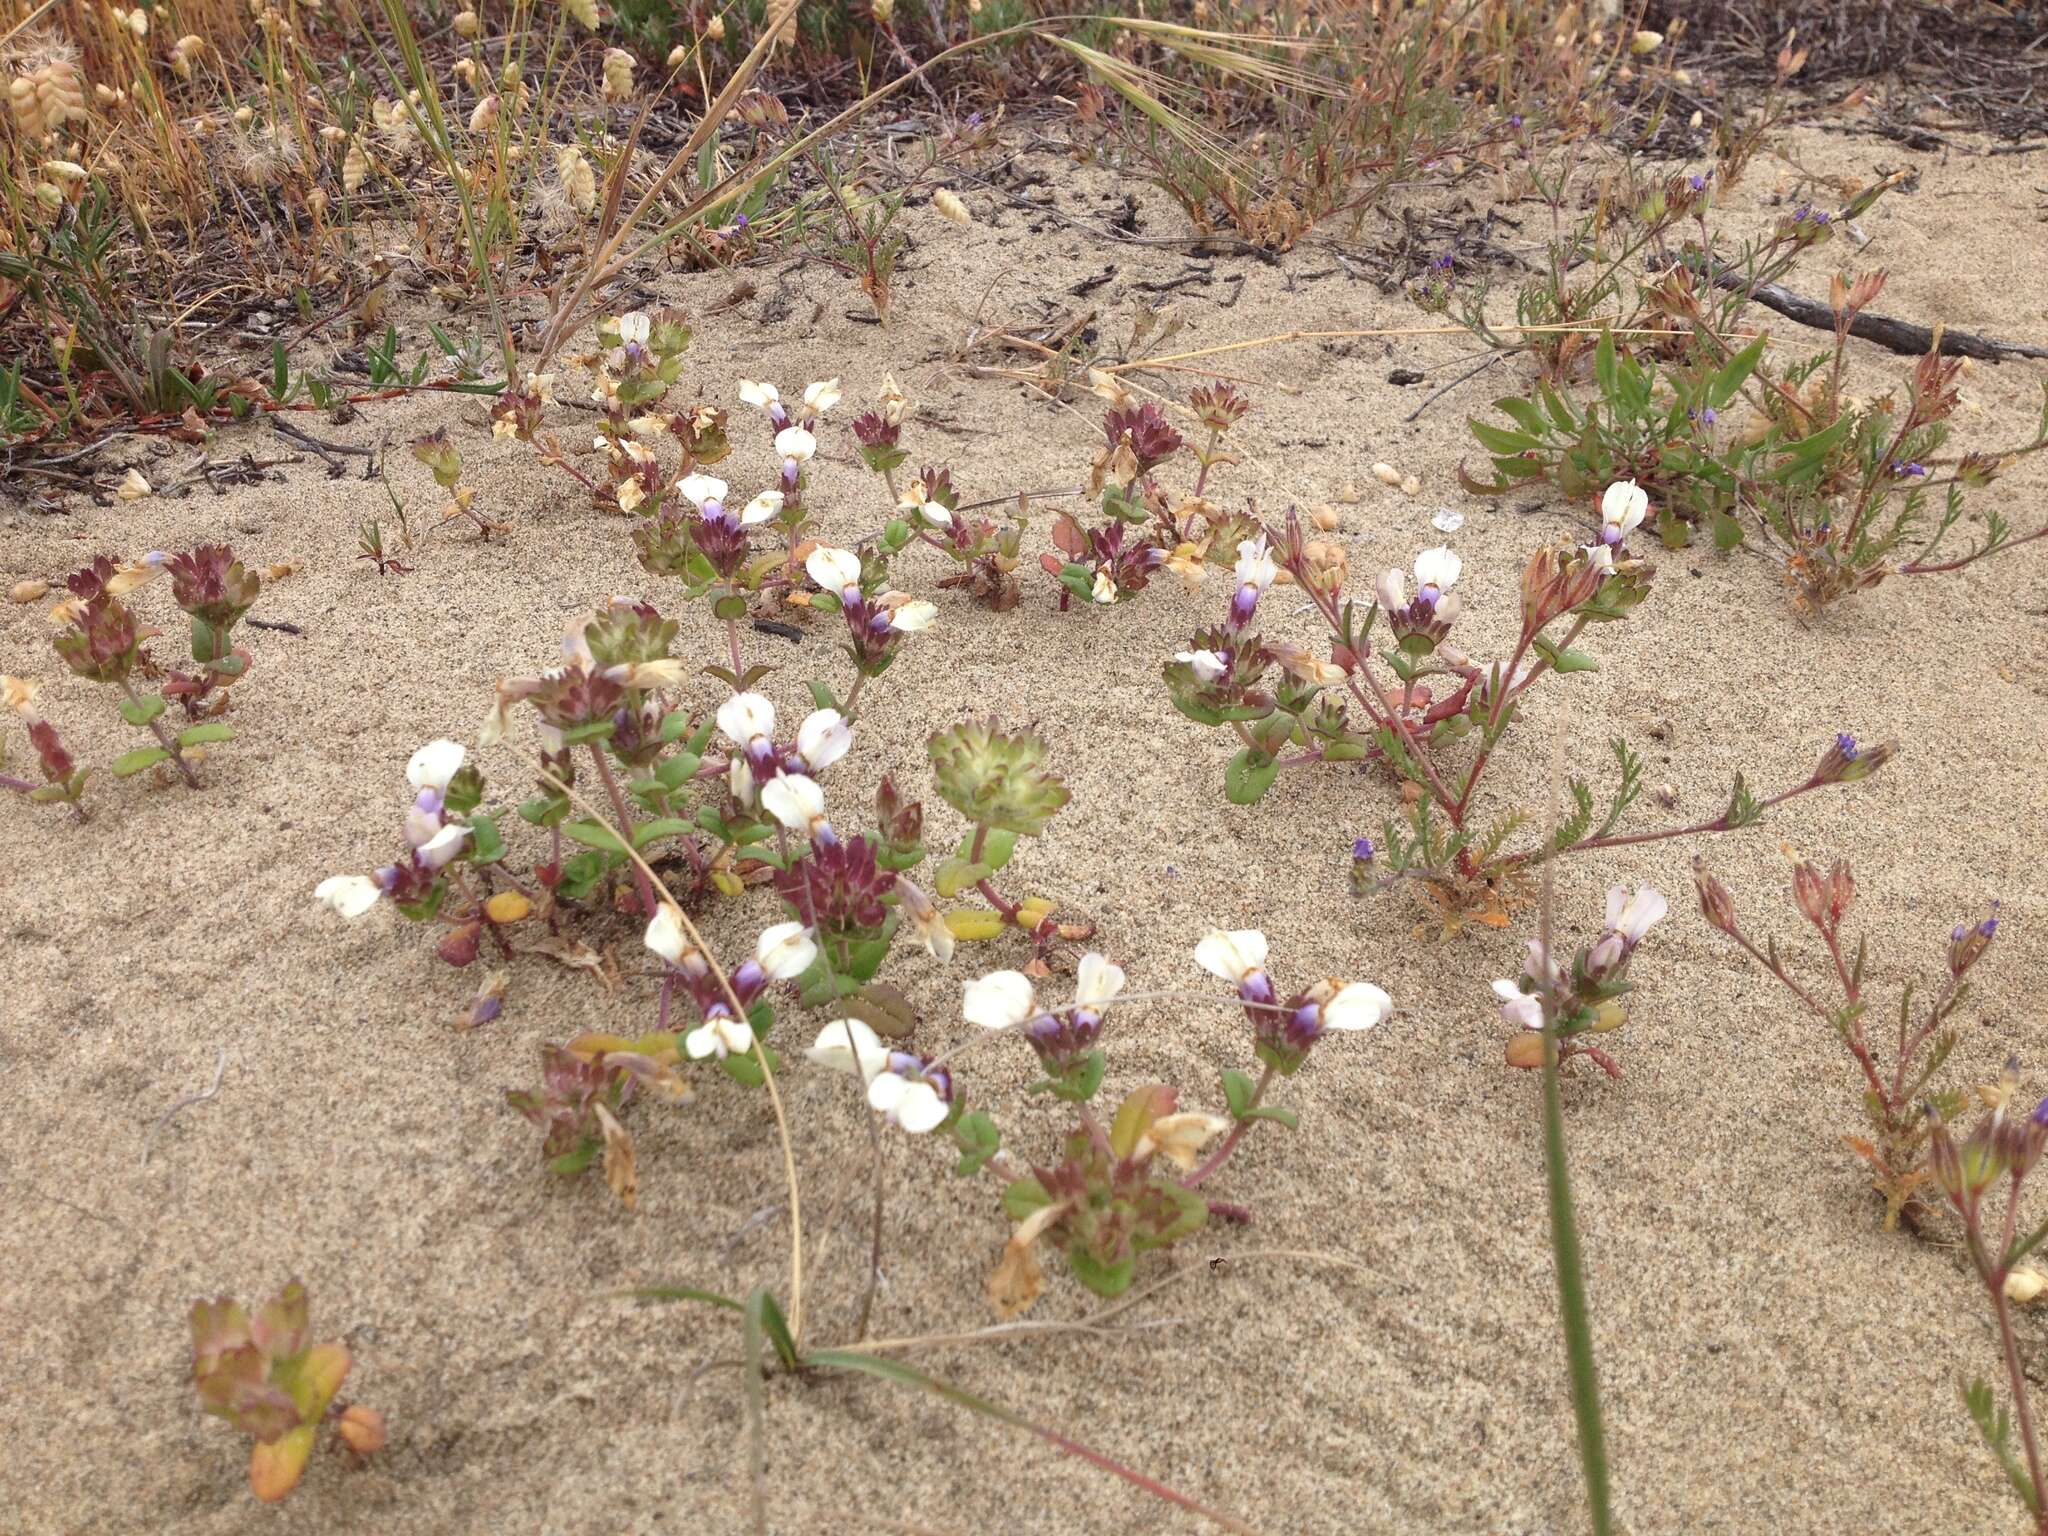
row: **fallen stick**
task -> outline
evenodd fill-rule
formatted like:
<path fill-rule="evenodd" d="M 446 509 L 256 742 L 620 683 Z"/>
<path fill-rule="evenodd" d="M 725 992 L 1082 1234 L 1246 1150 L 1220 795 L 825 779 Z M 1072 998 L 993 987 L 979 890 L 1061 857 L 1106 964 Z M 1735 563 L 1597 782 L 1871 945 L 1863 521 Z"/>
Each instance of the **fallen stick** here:
<path fill-rule="evenodd" d="M 1852 317 L 1848 334 L 1878 344 L 1902 355 L 1923 356 L 1938 344 L 1941 354 L 1975 358 L 1998 363 L 2010 358 L 2048 358 L 2048 347 L 2009 342 L 1945 328 L 1940 330 L 1868 312 Z M 1726 267 L 1717 265 L 1710 271 L 1707 259 L 1694 252 L 1681 258 L 1688 269 L 1709 276 L 1714 285 L 1728 291 L 1748 293 L 1750 300 L 1801 324 L 1820 330 L 1834 331 L 1836 322 L 1835 311 L 1824 302 L 1798 295 L 1775 283 L 1760 283 L 1752 291 L 1748 278 Z"/>
<path fill-rule="evenodd" d="M 153 1123 L 145 1139 L 141 1157 L 141 1166 L 147 1167 L 156 1138 L 173 1118 L 186 1108 L 213 1101 L 220 1092 L 228 1054 L 223 1047 L 218 1053 L 216 1068 L 210 1086 L 204 1091 L 180 1097 Z"/>

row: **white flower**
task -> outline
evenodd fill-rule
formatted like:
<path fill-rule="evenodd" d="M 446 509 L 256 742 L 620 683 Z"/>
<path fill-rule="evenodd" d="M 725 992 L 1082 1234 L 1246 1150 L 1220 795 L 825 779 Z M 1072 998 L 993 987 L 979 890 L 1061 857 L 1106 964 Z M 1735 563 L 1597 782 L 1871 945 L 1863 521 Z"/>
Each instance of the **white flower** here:
<path fill-rule="evenodd" d="M 1390 568 L 1381 573 L 1375 584 L 1376 597 L 1382 609 L 1391 614 L 1403 613 L 1407 606 L 1405 573 L 1397 568 Z"/>
<path fill-rule="evenodd" d="M 990 1029 L 1006 1029 L 1021 1024 L 1037 1012 L 1031 980 L 1013 969 L 994 972 L 965 984 L 961 1015 L 968 1022 Z"/>
<path fill-rule="evenodd" d="M 728 787 L 734 799 L 740 806 L 751 809 L 755 803 L 755 780 L 750 764 L 744 756 L 734 755 L 728 763 Z"/>
<path fill-rule="evenodd" d="M 949 964 L 956 946 L 953 934 L 943 915 L 919 886 L 899 875 L 895 884 L 900 910 L 907 919 L 915 936 L 941 964 Z"/>
<path fill-rule="evenodd" d="M 468 826 L 450 824 L 443 827 L 416 850 L 416 856 L 422 865 L 431 870 L 438 870 L 454 859 L 461 850 L 463 842 L 472 833 Z"/>
<path fill-rule="evenodd" d="M 716 715 L 717 727 L 732 741 L 743 748 L 750 747 L 754 741 L 772 739 L 775 723 L 775 712 L 772 702 L 757 693 L 743 692 L 731 696 L 719 708 Z"/>
<path fill-rule="evenodd" d="M 935 621 L 938 615 L 936 605 L 928 601 L 914 600 L 899 605 L 890 611 L 890 626 L 900 632 L 917 632 L 929 628 Z"/>
<path fill-rule="evenodd" d="M 1255 539 L 1239 542 L 1235 574 L 1240 587 L 1249 586 L 1262 593 L 1270 587 L 1277 578 L 1278 567 L 1268 550 L 1264 534 Z"/>
<path fill-rule="evenodd" d="M 808 776 L 784 774 L 768 781 L 759 788 L 762 807 L 787 830 L 809 837 L 826 819 L 824 794 L 821 786 Z"/>
<path fill-rule="evenodd" d="M 1582 547 L 1589 567 L 1605 574 L 1612 573 L 1615 569 L 1612 549 L 1604 543 Z"/>
<path fill-rule="evenodd" d="M 728 483 L 721 479 L 693 472 L 677 481 L 676 488 L 682 495 L 700 509 L 708 502 L 724 503 L 728 493 Z"/>
<path fill-rule="evenodd" d="M 1247 977 L 1264 971 L 1268 952 L 1267 938 L 1258 930 L 1218 931 L 1210 933 L 1198 943 L 1195 954 L 1197 963 L 1208 972 L 1234 984 L 1241 985 Z"/>
<path fill-rule="evenodd" d="M 870 1082 L 868 1092 L 869 1105 L 904 1130 L 914 1134 L 928 1133 L 944 1122 L 948 1114 L 947 1106 L 930 1083 L 921 1079 L 913 1081 L 895 1072 L 883 1072 Z"/>
<path fill-rule="evenodd" d="M 679 962 L 688 948 L 679 910 L 671 903 L 663 902 L 645 930 L 644 941 L 646 947 L 671 964 Z"/>
<path fill-rule="evenodd" d="M 1079 1007 L 1100 1013 L 1123 988 L 1126 980 L 1124 971 L 1100 954 L 1091 951 L 1083 956 L 1077 968 L 1076 1002 Z"/>
<path fill-rule="evenodd" d="M 729 1055 L 746 1054 L 753 1048 L 754 1036 L 751 1026 L 745 1020 L 736 1020 L 725 1014 L 717 1014 L 686 1034 L 683 1045 L 690 1059 L 703 1059 L 714 1056 L 723 1059 Z"/>
<path fill-rule="evenodd" d="M 1321 1020 L 1323 1027 L 1342 1030 L 1369 1030 L 1392 1014 L 1392 999 L 1381 988 L 1368 983 L 1356 982 L 1345 985 L 1322 1007 Z"/>
<path fill-rule="evenodd" d="M 807 1055 L 809 1060 L 818 1066 L 860 1077 L 865 1083 L 886 1069 L 890 1052 L 873 1029 L 863 1021 L 848 1018 L 832 1021 L 821 1029 Z"/>
<path fill-rule="evenodd" d="M 645 312 L 637 311 L 618 317 L 617 327 L 622 343 L 645 346 L 650 336 L 650 319 Z"/>
<path fill-rule="evenodd" d="M 1653 887 L 1644 887 L 1631 894 L 1625 886 L 1616 883 L 1607 893 L 1606 928 L 1621 934 L 1631 946 L 1640 942 L 1650 927 L 1663 918 L 1668 912 L 1668 903 L 1665 897 Z"/>
<path fill-rule="evenodd" d="M 821 772 L 846 754 L 852 743 L 852 730 L 838 710 L 828 708 L 815 711 L 806 717 L 799 729 L 797 740 L 798 753 L 814 772 Z"/>
<path fill-rule="evenodd" d="M 1524 1029 L 1541 1029 L 1543 1025 L 1542 1004 L 1534 994 L 1524 993 L 1516 981 L 1505 979 L 1495 979 L 1492 984 L 1493 991 L 1502 1000 L 1501 1015 L 1508 1022 Z"/>
<path fill-rule="evenodd" d="M 1416 559 L 1414 571 L 1419 588 L 1435 587 L 1439 593 L 1450 591 L 1460 577 L 1462 566 L 1459 557 L 1449 547 L 1440 547 L 1422 552 Z"/>
<path fill-rule="evenodd" d="M 821 416 L 830 411 L 841 399 L 840 380 L 836 378 L 813 382 L 804 387 L 803 404 L 810 414 Z"/>
<path fill-rule="evenodd" d="M 761 493 L 752 499 L 740 513 L 741 524 L 751 526 L 772 520 L 780 514 L 785 503 L 785 496 L 781 491 L 770 490 Z"/>
<path fill-rule="evenodd" d="M 860 557 L 852 552 L 822 545 L 812 550 L 805 563 L 806 571 L 821 589 L 837 593 L 858 585 L 861 572 Z"/>
<path fill-rule="evenodd" d="M 1205 685 L 1213 684 L 1229 672 L 1229 665 L 1221 654 L 1208 650 L 1178 651 L 1174 659 L 1191 667 L 1198 681 Z"/>
<path fill-rule="evenodd" d="M 365 875 L 337 875 L 321 881 L 314 891 L 316 899 L 326 904 L 344 918 L 352 920 L 361 916 L 375 904 L 383 893 L 378 883 Z"/>
<path fill-rule="evenodd" d="M 1608 528 L 1617 529 L 1622 539 L 1642 524 L 1649 509 L 1649 497 L 1634 479 L 1612 483 L 1603 494 L 1600 507 L 1603 524 Z"/>
<path fill-rule="evenodd" d="M 1098 604 L 1112 604 L 1117 600 L 1118 590 L 1109 570 L 1105 568 L 1098 568 L 1095 574 L 1092 591 L 1092 600 Z"/>
<path fill-rule="evenodd" d="M 898 511 L 920 518 L 935 527 L 949 527 L 953 521 L 951 512 L 941 503 L 930 498 L 926 482 L 920 478 L 910 481 L 898 502 Z"/>
<path fill-rule="evenodd" d="M 798 921 L 786 921 L 764 929 L 757 942 L 757 961 L 772 980 L 783 981 L 793 980 L 810 969 L 818 954 L 817 946 L 808 929 Z"/>
<path fill-rule="evenodd" d="M 778 432 L 774 441 L 775 452 L 785 460 L 800 464 L 808 462 L 816 453 L 817 444 L 814 435 L 800 427 L 790 426 Z"/>
<path fill-rule="evenodd" d="M 761 383 L 742 379 L 739 385 L 739 396 L 744 403 L 766 410 L 780 403 L 779 391 L 773 383 Z"/>

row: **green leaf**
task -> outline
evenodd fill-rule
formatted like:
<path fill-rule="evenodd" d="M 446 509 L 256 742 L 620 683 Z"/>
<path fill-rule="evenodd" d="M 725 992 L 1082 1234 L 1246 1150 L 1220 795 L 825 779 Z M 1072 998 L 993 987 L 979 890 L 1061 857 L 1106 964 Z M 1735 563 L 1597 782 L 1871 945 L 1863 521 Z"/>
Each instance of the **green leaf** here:
<path fill-rule="evenodd" d="M 617 835 L 605 824 L 587 818 L 562 824 L 561 831 L 568 839 L 608 854 L 624 856 L 625 850 Z"/>
<path fill-rule="evenodd" d="M 985 863 L 970 863 L 958 858 L 948 858 L 939 865 L 934 876 L 935 892 L 943 899 L 951 899 L 960 891 L 970 887 L 994 873 L 993 869 Z"/>
<path fill-rule="evenodd" d="M 496 862 L 505 856 L 506 848 L 493 816 L 482 813 L 471 813 L 467 822 L 472 831 L 469 853 L 470 861 L 475 864 L 488 864 Z"/>
<path fill-rule="evenodd" d="M 1595 356 L 1595 376 L 1603 396 L 1610 402 L 1618 400 L 1620 393 L 1619 363 L 1612 328 L 1603 328 Z"/>
<path fill-rule="evenodd" d="M 665 1302 L 682 1301 L 693 1301 L 715 1306 L 732 1311 L 744 1313 L 745 1306 L 734 1298 L 692 1287 L 675 1285 L 638 1287 L 606 1293 L 609 1298 Z"/>
<path fill-rule="evenodd" d="M 566 747 L 608 738 L 614 733 L 615 723 L 609 719 L 588 723 L 565 730 L 562 734 L 562 742 Z"/>
<path fill-rule="evenodd" d="M 577 1149 L 550 1160 L 547 1164 L 549 1171 L 559 1175 L 569 1176 L 581 1173 L 591 1165 L 601 1149 L 602 1143 L 597 1137 L 587 1138 Z"/>
<path fill-rule="evenodd" d="M 1022 1223 L 1037 1211 L 1053 1203 L 1050 1195 L 1036 1177 L 1029 1177 L 1011 1182 L 1005 1189 L 1002 1202 L 1006 1216 L 1014 1223 Z"/>
<path fill-rule="evenodd" d="M 1760 334 L 1750 345 L 1734 355 L 1708 382 L 1705 403 L 1708 408 L 1718 410 L 1726 405 L 1755 370 L 1760 361 L 1766 338 Z"/>
<path fill-rule="evenodd" d="M 1279 1123 L 1291 1130 L 1298 1128 L 1298 1117 L 1294 1111 L 1280 1106 L 1262 1105 L 1249 1110 L 1241 1118 L 1252 1120 L 1264 1119 Z"/>
<path fill-rule="evenodd" d="M 1067 1251 L 1068 1266 L 1077 1280 L 1092 1292 L 1107 1299 L 1112 1299 L 1126 1291 L 1135 1275 L 1136 1259 L 1128 1254 L 1119 1260 L 1107 1261 L 1100 1259 L 1079 1247 Z"/>
<path fill-rule="evenodd" d="M 1513 459 L 1525 452 L 1540 447 L 1539 440 L 1525 433 L 1517 432 L 1473 420 L 1469 426 L 1475 438 L 1490 454 Z"/>
<path fill-rule="evenodd" d="M 1007 865 L 1013 856 L 1019 834 L 1012 830 L 1000 828 L 990 828 L 984 840 L 981 861 L 993 871 L 999 871 Z M 966 851 L 963 847 L 962 856 L 966 857 Z"/>
<path fill-rule="evenodd" d="M 671 744 L 683 736 L 690 729 L 691 719 L 686 710 L 670 710 L 663 718 L 659 732 L 659 739 L 664 744 Z"/>
<path fill-rule="evenodd" d="M 643 849 L 650 843 L 659 839 L 681 835 L 695 830 L 694 822 L 674 817 L 668 817 L 655 820 L 635 828 L 633 835 L 633 842 L 636 849 Z"/>
<path fill-rule="evenodd" d="M 748 1328 L 765 1336 L 772 1345 L 785 1368 L 793 1370 L 798 1367 L 798 1355 L 787 1323 L 774 1297 L 764 1288 L 757 1288 L 748 1296 L 745 1314 Z"/>
<path fill-rule="evenodd" d="M 1222 1074 L 1222 1083 L 1229 1111 L 1234 1119 L 1244 1120 L 1252 1107 L 1252 1100 L 1256 1090 L 1256 1082 L 1248 1073 L 1234 1069 L 1226 1069 Z"/>
<path fill-rule="evenodd" d="M 957 1177 L 970 1176 L 978 1171 L 996 1154 L 1000 1146 L 1000 1131 L 993 1119 L 983 1112 L 971 1111 L 961 1116 L 952 1128 L 956 1145 L 961 1149 L 962 1154 L 953 1171 Z"/>
<path fill-rule="evenodd" d="M 110 770 L 115 776 L 124 778 L 140 772 L 171 757 L 171 752 L 160 746 L 150 746 L 133 750 L 118 757 L 113 763 Z"/>
<path fill-rule="evenodd" d="M 180 733 L 176 739 L 180 747 L 190 747 L 232 740 L 235 734 L 231 726 L 223 722 L 206 722 L 189 727 Z"/>
<path fill-rule="evenodd" d="M 1733 514 L 1717 508 L 1712 514 L 1711 523 L 1712 538 L 1716 550 L 1725 553 L 1731 551 L 1743 542 L 1744 532 L 1741 522 Z"/>
<path fill-rule="evenodd" d="M 167 706 L 164 698 L 160 696 L 151 696 L 146 698 L 123 699 L 118 706 L 122 718 L 130 724 L 139 728 L 144 728 L 161 715 Z"/>
<path fill-rule="evenodd" d="M 1255 804 L 1271 787 L 1279 774 L 1279 763 L 1247 746 L 1235 756 L 1226 767 L 1225 784 L 1227 797 L 1232 803 L 1244 805 Z"/>

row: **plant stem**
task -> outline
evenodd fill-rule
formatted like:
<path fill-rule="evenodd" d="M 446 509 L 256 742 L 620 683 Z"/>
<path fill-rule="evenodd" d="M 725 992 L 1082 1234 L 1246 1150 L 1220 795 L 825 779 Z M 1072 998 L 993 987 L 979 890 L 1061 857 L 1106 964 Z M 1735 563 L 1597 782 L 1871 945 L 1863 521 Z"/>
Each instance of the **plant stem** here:
<path fill-rule="evenodd" d="M 619 821 L 618 835 L 630 846 L 634 823 L 619 786 L 598 743 L 592 742 L 587 746 Z M 637 893 L 645 916 L 652 918 L 658 908 L 651 881 L 637 859 L 631 860 Z"/>
<path fill-rule="evenodd" d="M 2041 1455 L 2029 1400 L 2027 1380 L 2019 1353 L 2011 1315 L 2011 1304 L 2004 1290 L 2005 1271 L 2002 1266 L 1987 1272 L 1986 1277 L 1999 1325 L 2005 1362 L 2035 1498 L 2036 1530 L 2048 1531 L 2048 1478 L 2044 1478 Z"/>
<path fill-rule="evenodd" d="M 199 787 L 196 775 L 183 756 L 176 741 L 164 727 L 160 718 L 151 718 L 148 727 L 174 763 L 188 787 L 195 789 Z M 128 680 L 124 677 L 120 682 L 120 687 L 128 700 L 140 707 L 143 702 Z"/>
<path fill-rule="evenodd" d="M 1230 1156 L 1255 1120 L 1248 1112 L 1258 1106 L 1274 1075 L 1274 1069 L 1269 1063 L 1264 1069 L 1247 1104 L 1247 1113 L 1238 1119 L 1223 1143 L 1213 1155 L 1181 1181 L 1184 1187 L 1194 1188 L 1216 1172 Z"/>
<path fill-rule="evenodd" d="M 1567 1162 L 1554 1019 L 1546 999 L 1542 1080 L 1542 1114 L 1551 1237 L 1555 1258 L 1573 1404 L 1592 1526 L 1596 1536 L 1610 1536 L 1612 1519 L 1603 1423 L 1586 1297 L 1586 1287 Z"/>

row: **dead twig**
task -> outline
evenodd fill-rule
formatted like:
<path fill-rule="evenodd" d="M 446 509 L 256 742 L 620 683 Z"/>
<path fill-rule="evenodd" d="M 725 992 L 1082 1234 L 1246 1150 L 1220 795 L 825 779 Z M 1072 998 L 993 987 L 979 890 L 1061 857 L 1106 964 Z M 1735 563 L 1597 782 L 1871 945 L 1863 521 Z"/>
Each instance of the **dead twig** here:
<path fill-rule="evenodd" d="M 2048 358 L 2048 347 L 2006 341 L 1939 327 L 1929 327 L 1863 311 L 1852 318 L 1848 333 L 1903 355 L 1922 356 L 1937 346 L 1943 355 L 1969 357 L 1999 363 L 2009 358 Z M 1775 283 L 1756 284 L 1752 292 L 1750 279 L 1695 252 L 1682 257 L 1683 265 L 1728 291 L 1747 292 L 1752 301 L 1803 325 L 1826 331 L 1834 331 L 1837 317 L 1829 304 L 1797 294 Z"/>
<path fill-rule="evenodd" d="M 174 1117 L 187 1108 L 213 1100 L 220 1093 L 228 1053 L 224 1047 L 218 1050 L 216 1067 L 211 1084 L 205 1091 L 180 1097 L 155 1121 L 145 1139 L 140 1166 L 147 1167 L 156 1139 Z"/>

